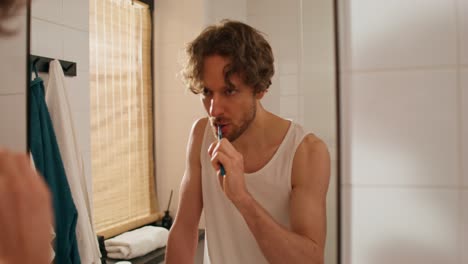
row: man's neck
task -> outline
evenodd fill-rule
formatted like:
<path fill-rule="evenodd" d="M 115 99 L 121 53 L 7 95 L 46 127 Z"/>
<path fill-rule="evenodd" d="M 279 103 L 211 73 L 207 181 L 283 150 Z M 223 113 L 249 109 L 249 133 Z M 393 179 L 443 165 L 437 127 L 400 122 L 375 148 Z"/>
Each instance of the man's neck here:
<path fill-rule="evenodd" d="M 272 143 L 272 136 L 274 132 L 275 124 L 282 119 L 263 109 L 263 107 L 258 107 L 256 117 L 252 122 L 249 127 L 238 139 L 233 142 L 233 144 L 238 151 L 244 154 L 251 153 L 256 153 L 261 152 L 266 149 L 271 147 Z"/>

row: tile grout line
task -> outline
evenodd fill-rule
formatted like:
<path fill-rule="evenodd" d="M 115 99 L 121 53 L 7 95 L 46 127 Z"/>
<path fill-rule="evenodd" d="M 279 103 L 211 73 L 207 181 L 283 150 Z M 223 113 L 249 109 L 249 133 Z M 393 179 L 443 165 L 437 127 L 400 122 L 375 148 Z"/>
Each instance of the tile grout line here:
<path fill-rule="evenodd" d="M 389 189 L 410 189 L 431 190 L 468 190 L 468 187 L 461 187 L 460 188 L 458 184 L 452 185 L 427 185 L 420 184 L 416 185 L 402 184 L 373 184 L 353 183 L 344 183 L 341 185 L 348 186 L 352 186 L 358 188 L 362 188 Z"/>
<path fill-rule="evenodd" d="M 458 158 L 458 202 L 459 200 L 457 216 L 458 214 L 458 222 L 459 232 L 457 232 L 458 252 L 457 257 L 458 263 L 462 263 L 463 259 L 463 238 L 462 234 L 464 233 L 463 219 L 463 213 L 464 209 L 462 205 L 463 203 L 463 161 L 462 157 L 463 153 L 463 138 L 462 134 L 463 124 L 463 119 L 462 117 L 463 113 L 462 109 L 463 103 L 461 81 L 461 49 L 460 45 L 461 37 L 460 26 L 462 22 L 461 20 L 460 7 L 461 5 L 460 0 L 455 0 L 454 3 L 455 14 L 456 50 L 456 58 L 457 66 L 456 70 L 457 102 L 456 104 L 457 108 L 457 136 L 458 142 L 457 146 Z"/>
<path fill-rule="evenodd" d="M 23 95 L 27 92 L 14 92 L 10 93 L 12 92 L 8 93 L 8 92 L 6 93 L 0 93 L 0 99 L 1 97 L 12 96 Z"/>
<path fill-rule="evenodd" d="M 52 24 L 63 27 L 69 29 L 76 30 L 74 31 L 79 31 L 83 33 L 89 33 L 89 29 L 87 30 L 64 24 L 63 23 L 50 20 L 38 17 L 34 17 L 33 15 L 32 19 L 35 19 L 44 22 Z"/>
<path fill-rule="evenodd" d="M 441 65 L 429 66 L 418 66 L 396 67 L 377 68 L 369 69 L 354 69 L 346 71 L 343 71 L 343 73 L 366 74 L 367 73 L 377 73 L 398 72 L 419 71 L 432 71 L 453 70 L 459 68 L 460 65 L 458 63 L 454 64 Z M 467 67 L 468 67 L 468 65 L 462 65 Z"/>

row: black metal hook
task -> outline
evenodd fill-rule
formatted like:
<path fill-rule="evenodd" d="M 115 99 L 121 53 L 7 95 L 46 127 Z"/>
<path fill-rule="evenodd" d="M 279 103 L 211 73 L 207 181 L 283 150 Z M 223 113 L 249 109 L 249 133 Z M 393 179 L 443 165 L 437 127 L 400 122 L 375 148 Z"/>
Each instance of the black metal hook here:
<path fill-rule="evenodd" d="M 36 58 L 33 62 L 33 64 L 35 67 L 40 60 L 39 56 L 38 58 Z"/>
<path fill-rule="evenodd" d="M 32 61 L 32 66 L 36 68 L 40 72 L 48 72 L 49 70 L 49 63 L 54 59 L 42 56 L 30 55 L 30 61 Z M 76 63 L 74 62 L 69 61 L 59 60 L 60 63 L 65 75 L 68 76 L 76 76 Z"/>
<path fill-rule="evenodd" d="M 64 68 L 64 71 L 67 72 L 74 66 L 77 64 L 70 64 L 68 67 Z"/>

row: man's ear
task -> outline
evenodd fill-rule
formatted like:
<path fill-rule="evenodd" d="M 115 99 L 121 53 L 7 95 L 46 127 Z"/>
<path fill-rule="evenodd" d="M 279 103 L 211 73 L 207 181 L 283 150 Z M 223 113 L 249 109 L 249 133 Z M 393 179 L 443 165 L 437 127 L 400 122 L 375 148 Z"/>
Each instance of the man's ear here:
<path fill-rule="evenodd" d="M 261 100 L 264 96 L 266 92 L 267 94 L 267 90 L 263 90 L 265 91 L 258 92 L 255 94 L 255 98 L 258 100 Z"/>

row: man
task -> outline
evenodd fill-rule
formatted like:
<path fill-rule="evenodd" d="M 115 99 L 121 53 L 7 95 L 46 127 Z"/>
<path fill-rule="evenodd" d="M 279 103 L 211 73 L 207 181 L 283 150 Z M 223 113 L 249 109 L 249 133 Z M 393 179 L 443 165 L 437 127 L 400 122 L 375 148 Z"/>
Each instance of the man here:
<path fill-rule="evenodd" d="M 0 148 L 0 259 L 0 263 L 31 263 L 46 264 L 50 263 L 51 238 L 50 229 L 52 225 L 52 208 L 51 197 L 47 187 L 44 181 L 32 167 L 31 162 L 27 154 L 22 154 L 16 153 Z M 26 2 L 25 0 L 0 0 L 0 39 L 15 35 L 16 29 L 5 26 L 5 22 L 10 18 L 15 16 L 20 11 L 24 10 Z"/>
<path fill-rule="evenodd" d="M 274 71 L 272 49 L 260 33 L 251 27 L 239 22 L 225 20 L 221 24 L 208 27 L 188 46 L 187 51 L 189 59 L 183 75 L 191 91 L 201 95 L 201 100 L 209 117 L 198 120 L 193 126 L 188 144 L 186 170 L 181 184 L 179 208 L 169 238 L 166 255 L 166 263 L 193 263 L 197 242 L 197 231 L 202 208 L 205 214 L 208 261 L 205 257 L 205 263 L 323 263 L 326 232 L 326 200 L 330 171 L 330 159 L 326 145 L 313 134 L 306 134 L 299 125 L 274 115 L 263 108 L 260 101 L 268 90 Z M 216 139 L 219 127 L 223 140 Z"/>

